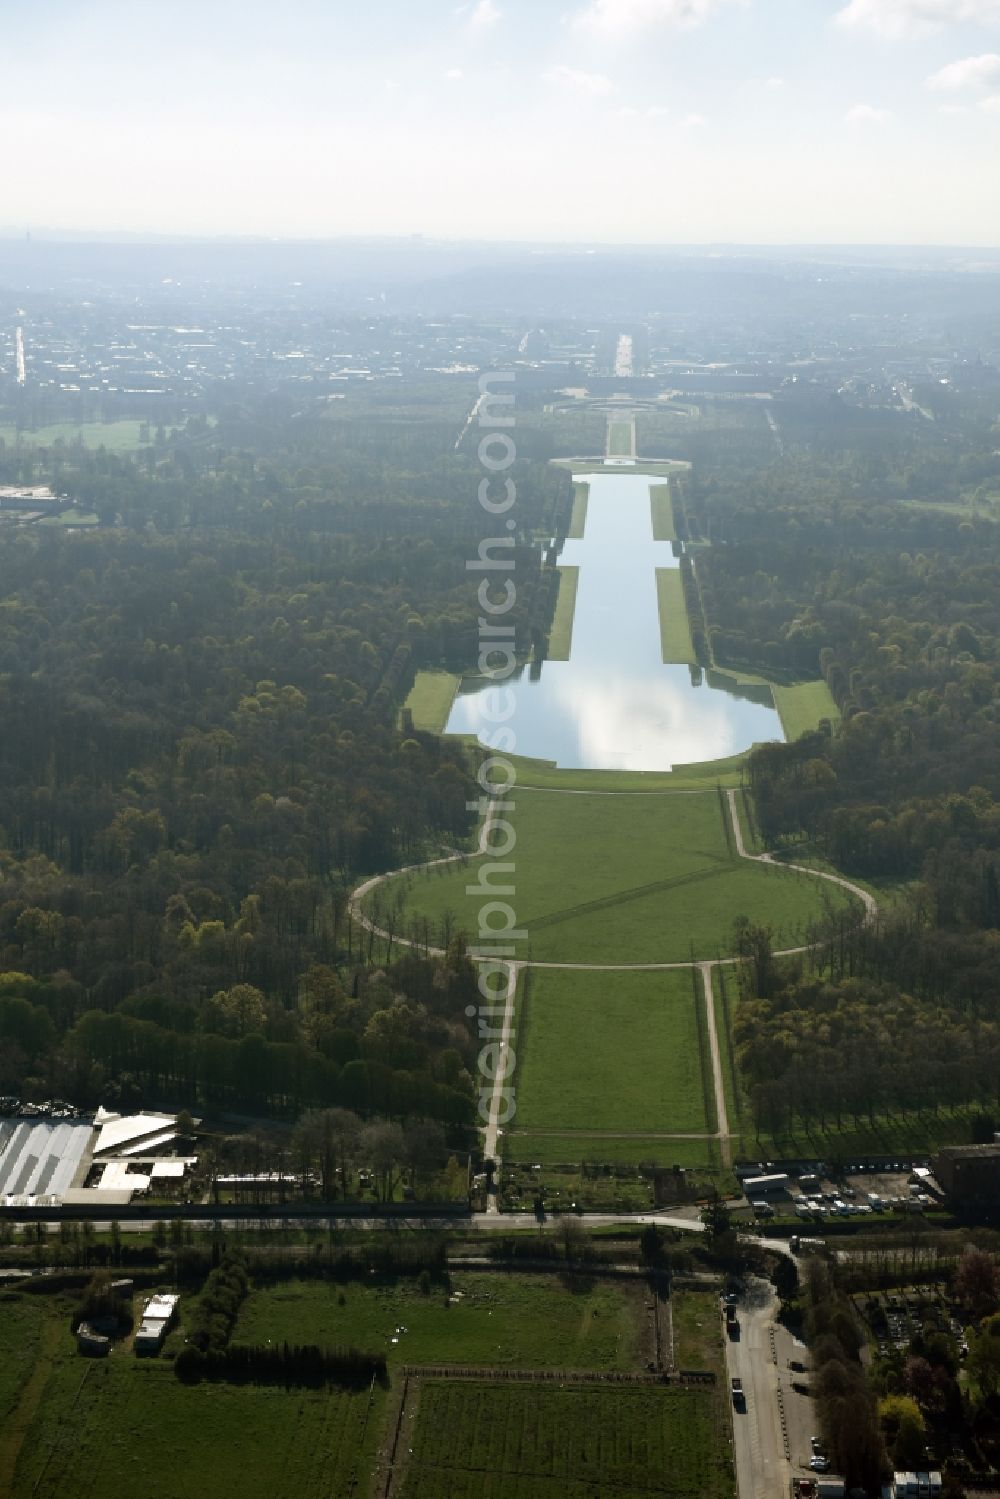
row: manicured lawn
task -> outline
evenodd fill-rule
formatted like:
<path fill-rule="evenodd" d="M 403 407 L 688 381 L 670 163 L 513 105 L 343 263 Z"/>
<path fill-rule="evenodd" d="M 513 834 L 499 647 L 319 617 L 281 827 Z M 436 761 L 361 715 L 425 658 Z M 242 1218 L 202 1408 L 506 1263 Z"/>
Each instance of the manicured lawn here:
<path fill-rule="evenodd" d="M 525 1128 L 667 1132 L 709 1131 L 712 1114 L 706 1107 L 697 1006 L 703 1006 L 700 984 L 695 996 L 690 971 L 655 973 L 603 973 L 556 971 L 533 972 L 517 1041 L 519 1067 L 516 1077 L 517 1123 Z M 660 1142 L 663 1155 L 669 1154 L 668 1142 Z"/>
<path fill-rule="evenodd" d="M 657 541 L 672 541 L 677 539 L 673 510 L 672 496 L 669 484 L 650 485 L 651 519 L 653 539 Z"/>
<path fill-rule="evenodd" d="M 824 680 L 817 680 L 790 686 L 773 685 L 772 691 L 776 707 L 781 718 L 786 738 L 790 742 L 818 726 L 821 720 L 825 718 L 835 722 L 839 721 L 840 712 Z"/>
<path fill-rule="evenodd" d="M 384 1407 L 384 1394 L 376 1388 L 369 1411 L 369 1394 L 204 1383 L 189 1388 L 178 1381 L 168 1360 L 139 1358 L 117 1350 L 106 1360 L 83 1360 L 66 1325 L 58 1357 L 21 1450 L 10 1499 L 130 1499 L 142 1495 L 179 1499 L 208 1494 L 215 1499 L 326 1499 L 334 1493 L 366 1495 Z M 351 1490 L 351 1474 L 357 1468 L 357 1486 Z"/>
<path fill-rule="evenodd" d="M 579 567 L 558 567 L 559 588 L 548 645 L 547 659 L 554 661 L 566 661 L 570 659 L 573 623 L 579 575 Z"/>
<path fill-rule="evenodd" d="M 418 671 L 413 685 L 403 705 L 410 710 L 415 728 L 433 733 L 442 733 L 447 722 L 460 680 L 457 675 L 439 670 Z"/>
<path fill-rule="evenodd" d="M 702 794 L 573 796 L 522 790 L 514 796 L 515 810 L 507 814 L 515 829 L 513 905 L 518 929 L 528 933 L 518 946 L 518 955 L 538 961 L 610 963 L 681 962 L 729 954 L 734 919 L 740 915 L 772 925 L 778 948 L 799 945 L 828 900 L 847 902 L 850 898 L 836 887 L 787 870 L 738 859 L 728 845 L 719 798 L 714 789 Z M 478 885 L 478 865 L 499 861 L 477 855 L 466 863 L 397 877 L 403 892 L 402 931 L 415 917 L 426 918 L 439 938 L 450 916 L 452 928 L 476 935 L 483 898 Z M 375 891 L 381 908 L 396 898 L 397 882 L 393 879 Z"/>
<path fill-rule="evenodd" d="M 81 440 L 88 448 L 106 447 L 109 451 L 124 452 L 138 449 L 154 438 L 158 423 L 151 421 L 148 425 L 150 436 L 147 440 L 140 439 L 140 429 L 144 424 L 137 420 L 125 419 L 107 423 L 95 422 L 80 424 L 66 422 L 43 425 L 36 430 L 18 429 L 12 425 L 0 426 L 0 436 L 8 445 L 21 444 L 35 446 L 47 446 L 59 441 L 68 445 Z"/>
<path fill-rule="evenodd" d="M 574 484 L 574 500 L 571 520 L 566 539 L 575 540 L 580 540 L 584 538 L 589 498 L 589 486 L 586 482 Z"/>
<path fill-rule="evenodd" d="M 696 664 L 696 659 L 691 634 L 681 575 L 677 568 L 656 568 L 656 578 L 662 659 L 665 664 Z"/>
<path fill-rule="evenodd" d="M 402 1489 L 403 1499 L 599 1499 L 637 1499 L 642 1496 L 674 1496 L 678 1499 L 730 1499 L 733 1485 L 729 1455 L 716 1427 L 715 1402 L 709 1393 L 684 1389 L 509 1386 L 429 1380 L 421 1390 L 417 1421 Z"/>
<path fill-rule="evenodd" d="M 628 457 L 633 455 L 633 430 L 631 422 L 619 421 L 613 421 L 609 424 L 607 453 L 609 457 Z"/>
<path fill-rule="evenodd" d="M 235 1337 L 240 1342 L 283 1341 L 355 1346 L 386 1353 L 390 1364 L 483 1364 L 500 1367 L 581 1367 L 623 1370 L 636 1367 L 638 1331 L 635 1299 L 627 1283 L 591 1280 L 575 1290 L 554 1274 L 452 1273 L 449 1291 L 435 1283 L 426 1296 L 412 1279 L 379 1286 L 291 1280 L 253 1291 L 242 1308 Z"/>

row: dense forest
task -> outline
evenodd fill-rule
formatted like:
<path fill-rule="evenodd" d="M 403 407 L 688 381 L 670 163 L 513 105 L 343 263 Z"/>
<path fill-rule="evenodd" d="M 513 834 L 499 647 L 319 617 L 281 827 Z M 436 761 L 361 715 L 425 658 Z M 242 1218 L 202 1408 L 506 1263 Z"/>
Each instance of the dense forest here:
<path fill-rule="evenodd" d="M 475 791 L 462 753 L 434 737 L 399 727 L 399 704 L 420 665 L 466 666 L 477 650 L 477 604 L 463 565 L 483 534 L 475 459 L 453 451 L 455 427 L 427 415 L 378 411 L 354 423 L 295 415 L 274 395 L 125 456 L 73 446 L 0 450 L 0 482 L 51 482 L 103 521 L 87 532 L 34 527 L 7 533 L 0 555 L 0 976 L 0 1092 L 220 1106 L 292 1116 L 305 1106 L 337 1106 L 399 1118 L 425 1116 L 455 1128 L 471 1119 L 474 1042 L 464 1012 L 476 979 L 459 945 L 444 959 L 406 957 L 387 974 L 369 969 L 345 914 L 346 894 L 358 877 L 463 840 L 472 825 L 466 803 Z M 551 583 L 532 535 L 569 512 L 569 478 L 523 460 L 515 471 L 519 490 L 515 622 L 521 650 L 548 622 Z"/>
<path fill-rule="evenodd" d="M 823 676 L 843 718 L 790 744 L 764 744 L 749 757 L 748 782 L 758 832 L 773 850 L 813 851 L 849 874 L 879 883 L 888 895 L 887 910 L 876 929 L 831 931 L 804 974 L 749 962 L 737 1027 L 739 1050 L 760 1127 L 787 1129 L 793 1116 L 810 1121 L 959 1103 L 981 1105 L 986 1139 L 1000 1105 L 1000 526 L 969 498 L 975 487 L 1000 476 L 995 434 L 982 423 L 978 400 L 963 422 L 952 412 L 944 439 L 958 448 L 943 471 L 937 432 L 894 457 L 883 452 L 878 463 L 853 447 L 793 447 L 781 462 L 742 476 L 722 463 L 695 473 L 685 488 L 683 511 L 690 536 L 712 536 L 711 547 L 696 549 L 695 573 L 711 651 L 717 663 L 769 670 L 779 679 Z"/>

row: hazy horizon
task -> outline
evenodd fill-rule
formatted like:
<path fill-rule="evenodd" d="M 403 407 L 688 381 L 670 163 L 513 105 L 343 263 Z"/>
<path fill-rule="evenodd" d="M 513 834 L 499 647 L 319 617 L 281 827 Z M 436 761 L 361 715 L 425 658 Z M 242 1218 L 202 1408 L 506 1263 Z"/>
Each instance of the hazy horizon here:
<path fill-rule="evenodd" d="M 299 239 L 395 237 L 554 244 L 991 246 L 1000 242 L 1000 199 L 982 189 L 991 180 L 1000 124 L 1000 0 L 539 0 L 385 1 L 369 8 L 293 0 L 278 13 L 258 1 L 126 6 L 120 0 L 46 1 L 5 19 L 6 85 L 0 121 L 12 141 L 5 215 L 11 235 Z"/>

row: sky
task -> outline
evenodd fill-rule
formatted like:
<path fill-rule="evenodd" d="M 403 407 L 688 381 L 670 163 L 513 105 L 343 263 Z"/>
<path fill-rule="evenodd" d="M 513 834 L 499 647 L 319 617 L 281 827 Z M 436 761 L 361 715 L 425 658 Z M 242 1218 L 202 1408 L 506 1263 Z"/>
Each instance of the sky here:
<path fill-rule="evenodd" d="M 1000 244 L 1000 0 L 393 0 L 0 0 L 4 62 L 0 136 L 5 143 L 1 219 L 7 230 L 311 237 L 384 234 L 473 239 L 664 243 Z"/>

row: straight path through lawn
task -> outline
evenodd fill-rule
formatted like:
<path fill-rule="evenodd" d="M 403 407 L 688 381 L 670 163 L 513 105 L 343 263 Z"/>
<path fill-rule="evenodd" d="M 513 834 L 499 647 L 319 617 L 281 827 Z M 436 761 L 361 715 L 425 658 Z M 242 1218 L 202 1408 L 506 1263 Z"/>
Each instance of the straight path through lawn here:
<path fill-rule="evenodd" d="M 732 1164 L 732 1148 L 715 1011 L 712 969 L 740 962 L 737 956 L 709 960 L 625 963 L 519 960 L 506 963 L 507 982 L 499 1046 L 501 1055 L 490 1097 L 484 1132 L 484 1154 L 497 1160 L 507 1066 L 506 1059 L 512 1037 L 517 986 L 521 971 L 528 968 L 588 972 L 655 972 L 697 968 L 701 975 L 717 1128 L 712 1134 L 657 1133 L 648 1131 L 586 1131 L 591 1135 L 613 1138 L 718 1139 L 724 1167 Z M 735 790 L 729 789 L 726 798 L 735 851 L 739 859 L 768 865 L 836 884 L 862 902 L 865 922 L 876 918 L 879 906 L 871 894 L 841 875 L 797 864 L 776 862 L 771 853 L 750 854 L 745 845 Z M 360 903 L 368 893 L 382 883 L 401 874 L 466 860 L 466 854 L 454 853 L 435 860 L 370 878 L 355 890 L 349 900 L 349 916 L 372 935 L 408 947 L 416 947 L 439 956 L 444 950 L 390 933 L 367 917 Z M 658 881 L 585 904 L 588 909 L 654 892 L 704 877 L 700 872 Z M 492 808 L 486 814 L 480 836 L 480 849 L 486 849 L 495 814 Z M 632 792 L 566 790 L 565 794 L 599 796 L 636 795 Z M 561 910 L 539 918 L 537 925 L 559 923 L 572 913 Z M 790 956 L 810 951 L 809 944 L 779 950 L 775 956 Z M 664 791 L 639 794 L 653 796 L 689 795 L 694 793 Z M 573 1131 L 551 1130 L 552 1134 L 572 1135 Z M 489 1211 L 499 1211 L 494 1197 Z M 532 1133 L 550 1133 L 536 1127 Z"/>

